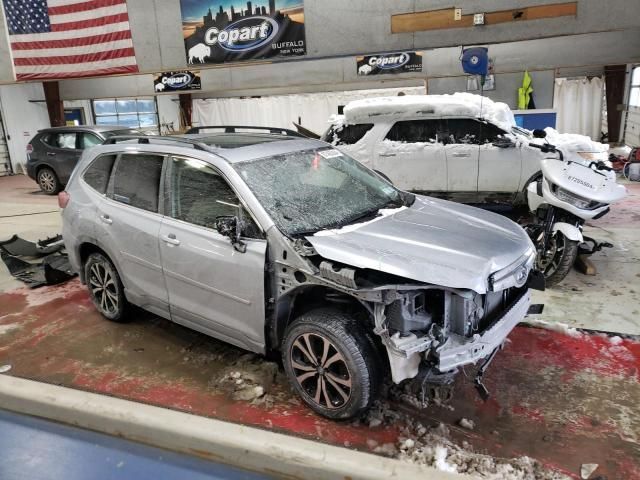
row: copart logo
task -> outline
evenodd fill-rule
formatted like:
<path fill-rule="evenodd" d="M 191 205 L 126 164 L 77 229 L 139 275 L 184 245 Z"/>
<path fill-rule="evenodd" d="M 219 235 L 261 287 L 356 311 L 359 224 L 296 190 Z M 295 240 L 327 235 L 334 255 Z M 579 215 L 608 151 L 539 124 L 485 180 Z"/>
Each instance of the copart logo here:
<path fill-rule="evenodd" d="M 193 79 L 190 73 L 177 73 L 167 77 L 162 77 L 162 83 L 171 87 L 177 89 L 183 88 L 190 85 Z"/>
<path fill-rule="evenodd" d="M 409 62 L 410 58 L 409 54 L 405 53 L 399 53 L 401 54 L 386 56 L 372 56 L 369 60 L 369 65 L 373 67 L 377 67 L 381 69 L 392 69 L 399 68 L 403 66 Z"/>
<path fill-rule="evenodd" d="M 225 29 L 220 30 L 216 27 L 211 27 L 206 31 L 204 40 L 206 44 L 212 46 L 217 44 L 221 47 L 227 50 L 237 52 L 254 50 L 268 44 L 277 35 L 279 28 L 277 22 L 273 19 L 269 17 L 259 16 L 252 17 L 241 19 L 229 25 Z"/>
<path fill-rule="evenodd" d="M 568 180 L 569 180 L 587 187 L 588 188 L 595 190 L 596 188 L 591 184 L 577 177 L 573 176 L 568 176 Z"/>

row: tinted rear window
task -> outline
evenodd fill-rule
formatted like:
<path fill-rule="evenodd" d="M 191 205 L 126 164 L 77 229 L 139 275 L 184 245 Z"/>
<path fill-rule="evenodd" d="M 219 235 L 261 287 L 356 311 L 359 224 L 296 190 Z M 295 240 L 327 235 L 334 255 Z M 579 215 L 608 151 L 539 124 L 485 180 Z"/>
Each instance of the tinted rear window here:
<path fill-rule="evenodd" d="M 431 119 L 429 120 L 420 120 L 400 121 L 395 123 L 386 136 L 387 140 L 410 143 L 434 143 L 437 141 L 440 124 L 440 120 Z"/>
<path fill-rule="evenodd" d="M 103 155 L 94 160 L 84 174 L 83 180 L 95 190 L 102 194 L 106 192 L 108 182 L 114 162 L 116 158 L 116 155 Z"/>
<path fill-rule="evenodd" d="M 164 157 L 156 155 L 142 154 L 122 154 L 117 163 L 113 181 L 113 199 L 122 203 L 153 212 L 157 212 L 158 206 L 159 185 Z"/>

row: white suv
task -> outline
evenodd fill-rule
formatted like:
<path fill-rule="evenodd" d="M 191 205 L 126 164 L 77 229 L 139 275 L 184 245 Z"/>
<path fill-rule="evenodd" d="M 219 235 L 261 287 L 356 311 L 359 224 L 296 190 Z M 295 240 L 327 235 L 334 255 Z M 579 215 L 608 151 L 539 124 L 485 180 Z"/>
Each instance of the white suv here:
<path fill-rule="evenodd" d="M 431 95 L 388 97 L 360 100 L 350 103 L 344 108 L 344 116 L 335 116 L 323 139 L 392 181 L 394 185 L 403 190 L 451 198 L 465 202 L 503 201 L 514 203 L 525 199 L 522 194 L 529 183 L 540 176 L 540 152 L 527 146 L 529 132 L 517 127 L 508 105 L 472 94 L 459 93 L 452 95 Z"/>

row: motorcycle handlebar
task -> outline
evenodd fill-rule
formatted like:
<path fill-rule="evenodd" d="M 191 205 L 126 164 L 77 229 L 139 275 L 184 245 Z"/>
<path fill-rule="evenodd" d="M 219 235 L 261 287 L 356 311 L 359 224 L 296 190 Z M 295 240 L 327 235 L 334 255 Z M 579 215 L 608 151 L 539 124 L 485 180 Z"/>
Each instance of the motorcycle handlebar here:
<path fill-rule="evenodd" d="M 552 145 L 547 143 L 542 145 L 535 143 L 529 143 L 529 146 L 535 148 L 540 149 L 543 153 L 547 153 L 552 152 L 558 153 L 560 162 L 564 160 L 564 158 L 563 154 L 561 150 Z"/>

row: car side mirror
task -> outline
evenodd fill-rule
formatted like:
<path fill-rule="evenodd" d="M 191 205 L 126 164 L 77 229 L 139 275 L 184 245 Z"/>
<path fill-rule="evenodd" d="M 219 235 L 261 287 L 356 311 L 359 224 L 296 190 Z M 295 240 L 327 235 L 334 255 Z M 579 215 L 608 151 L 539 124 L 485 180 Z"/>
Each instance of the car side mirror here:
<path fill-rule="evenodd" d="M 492 145 L 499 148 L 508 148 L 515 147 L 516 144 L 511 140 L 507 138 L 497 138 L 496 140 L 492 142 Z"/>
<path fill-rule="evenodd" d="M 533 132 L 533 137 L 536 138 L 546 138 L 547 135 L 545 131 L 541 129 L 534 129 Z"/>
<path fill-rule="evenodd" d="M 222 235 L 230 238 L 233 248 L 240 253 L 246 253 L 246 243 L 241 240 L 242 222 L 235 216 L 218 216 L 216 218 L 215 229 Z"/>

